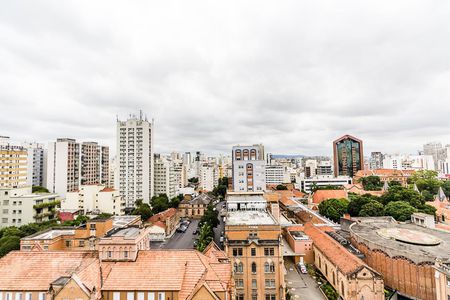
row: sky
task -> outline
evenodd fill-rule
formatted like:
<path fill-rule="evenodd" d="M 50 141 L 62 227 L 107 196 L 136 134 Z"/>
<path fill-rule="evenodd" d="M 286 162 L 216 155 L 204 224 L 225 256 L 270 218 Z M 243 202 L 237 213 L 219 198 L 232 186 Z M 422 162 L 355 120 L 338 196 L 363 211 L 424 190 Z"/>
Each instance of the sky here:
<path fill-rule="evenodd" d="M 97 141 L 115 148 L 116 118 L 123 120 L 131 114 L 138 114 L 140 109 L 155 122 L 155 150 L 162 153 L 200 150 L 210 154 L 230 153 L 232 145 L 263 143 L 267 152 L 289 154 L 332 155 L 332 141 L 345 134 L 351 134 L 363 140 L 366 154 L 371 151 L 415 153 L 426 142 L 437 141 L 450 145 L 450 2 L 429 0 L 365 1 L 232 1 L 59 1 L 3 1 L 0 14 L 0 134 L 19 141 L 50 142 L 59 137 L 70 137 L 82 141 Z"/>

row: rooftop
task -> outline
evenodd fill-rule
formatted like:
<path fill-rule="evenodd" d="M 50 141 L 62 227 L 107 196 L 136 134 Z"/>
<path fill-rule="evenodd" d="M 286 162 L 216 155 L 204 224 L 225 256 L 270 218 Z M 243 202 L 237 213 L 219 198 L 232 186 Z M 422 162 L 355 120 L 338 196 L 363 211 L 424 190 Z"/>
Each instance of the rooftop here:
<path fill-rule="evenodd" d="M 357 221 L 350 226 L 350 231 L 360 242 L 364 242 L 371 247 L 376 247 L 383 250 L 391 256 L 403 256 L 417 263 L 424 262 L 433 262 L 437 257 L 446 260 L 450 260 L 450 233 L 446 231 L 427 228 L 410 223 L 405 224 L 397 222 L 391 218 L 383 217 L 371 217 L 367 218 L 353 218 Z"/>
<path fill-rule="evenodd" d="M 74 235 L 76 230 L 72 227 L 68 227 L 67 229 L 57 228 L 54 229 L 52 228 L 42 232 L 39 232 L 35 234 L 22 238 L 22 240 L 51 240 L 63 235 Z"/>
<path fill-rule="evenodd" d="M 128 227 L 126 228 L 118 228 L 115 230 L 113 230 L 106 235 L 104 236 L 107 237 L 122 237 L 125 239 L 133 239 L 139 236 L 140 232 L 141 232 L 140 228 L 136 227 Z"/>
<path fill-rule="evenodd" d="M 226 199 L 227 203 L 231 203 L 234 202 L 238 203 L 247 202 L 262 202 L 266 203 L 266 200 L 263 193 L 256 193 L 252 192 L 250 193 L 228 193 Z"/>
<path fill-rule="evenodd" d="M 227 215 L 226 225 L 275 225 L 277 224 L 273 217 L 266 211 L 258 210 L 249 210 L 243 211 L 237 210 L 235 211 L 229 211 Z"/>
<path fill-rule="evenodd" d="M 121 216 L 113 216 L 113 227 L 124 227 L 130 224 L 134 223 L 138 220 L 140 220 L 140 216 L 138 215 L 125 215 Z"/>

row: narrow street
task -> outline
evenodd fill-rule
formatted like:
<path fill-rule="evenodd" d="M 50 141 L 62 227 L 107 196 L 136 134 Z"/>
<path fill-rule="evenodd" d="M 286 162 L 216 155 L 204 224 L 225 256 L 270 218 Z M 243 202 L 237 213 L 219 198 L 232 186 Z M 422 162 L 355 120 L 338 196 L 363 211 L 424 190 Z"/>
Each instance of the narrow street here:
<path fill-rule="evenodd" d="M 161 243 L 152 243 L 153 248 L 170 249 L 192 249 L 194 248 L 193 244 L 198 235 L 194 235 L 193 233 L 197 228 L 199 220 L 192 220 L 188 228 L 185 233 L 175 232 L 171 238 Z"/>
<path fill-rule="evenodd" d="M 214 241 L 222 250 L 223 248 L 223 246 L 220 240 L 221 233 L 224 232 L 225 228 L 224 229 L 225 223 L 224 225 L 223 217 L 220 216 L 220 213 L 222 209 L 222 207 L 225 203 L 225 201 L 220 201 L 222 202 L 217 203 L 215 207 L 219 213 L 218 219 L 219 217 L 219 225 L 215 228 L 214 229 Z"/>

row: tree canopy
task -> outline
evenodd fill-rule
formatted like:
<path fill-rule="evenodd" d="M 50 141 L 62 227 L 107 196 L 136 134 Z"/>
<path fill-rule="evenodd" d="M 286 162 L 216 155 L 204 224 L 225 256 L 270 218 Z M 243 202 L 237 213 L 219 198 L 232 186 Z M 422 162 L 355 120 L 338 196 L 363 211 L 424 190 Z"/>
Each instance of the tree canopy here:
<path fill-rule="evenodd" d="M 287 190 L 287 187 L 284 185 L 280 184 L 276 186 L 276 190 Z"/>
<path fill-rule="evenodd" d="M 391 216 L 398 221 L 403 221 L 410 220 L 411 215 L 418 210 L 407 202 L 403 201 L 392 201 L 394 202 L 389 202 L 385 207 L 385 215 Z"/>
<path fill-rule="evenodd" d="M 365 194 L 363 195 L 351 195 L 349 196 L 350 200 L 348 207 L 348 212 L 351 216 L 356 217 L 360 215 L 360 211 L 363 205 L 367 204 L 368 203 L 373 200 L 375 200 L 378 198 L 375 196 L 370 195 L 372 194 Z"/>
<path fill-rule="evenodd" d="M 320 214 L 334 221 L 335 222 L 339 222 L 341 216 L 342 217 L 347 211 L 348 206 L 350 202 L 346 199 L 342 198 L 343 199 L 337 199 L 333 198 L 324 201 L 319 204 L 319 210 Z"/>
<path fill-rule="evenodd" d="M 388 191 L 381 196 L 380 199 L 383 204 L 386 205 L 391 202 L 403 201 L 409 203 L 412 207 L 417 207 L 426 203 L 424 197 L 417 192 L 412 189 L 399 186 L 393 186 L 388 189 Z"/>
<path fill-rule="evenodd" d="M 416 184 L 417 187 L 421 192 L 428 191 L 427 196 L 427 200 L 431 200 L 433 198 L 429 199 L 428 195 L 436 195 L 440 186 L 444 183 L 437 178 L 438 174 L 436 171 L 426 170 L 419 170 L 413 174 L 408 178 L 408 182 L 412 184 Z"/>
<path fill-rule="evenodd" d="M 370 200 L 370 201 L 362 206 L 360 211 L 359 214 L 360 217 L 372 217 L 383 216 L 384 214 L 384 208 L 383 204 L 375 200 Z"/>
<path fill-rule="evenodd" d="M 381 181 L 379 176 L 366 176 L 368 177 L 364 177 L 360 178 L 360 182 L 363 186 L 364 190 L 369 191 L 377 191 L 382 189 L 383 185 Z"/>

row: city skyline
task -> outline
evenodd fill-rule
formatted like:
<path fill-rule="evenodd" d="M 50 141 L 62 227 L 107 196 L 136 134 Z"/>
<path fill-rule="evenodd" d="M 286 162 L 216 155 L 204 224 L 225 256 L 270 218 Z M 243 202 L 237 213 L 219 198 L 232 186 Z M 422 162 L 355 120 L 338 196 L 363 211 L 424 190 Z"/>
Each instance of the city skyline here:
<path fill-rule="evenodd" d="M 444 2 L 438 11 L 431 3 L 405 1 L 365 4 L 355 1 L 347 8 L 334 5 L 326 1 L 307 3 L 290 2 L 274 6 L 267 2 L 213 4 L 204 2 L 152 5 L 111 5 L 104 2 L 86 4 L 48 1 L 24 5 L 17 2 L 6 3 L 0 15 L 1 54 L 3 53 L 0 96 L 4 112 L 0 121 L 1 134 L 20 140 L 47 142 L 63 137 L 96 141 L 114 147 L 116 114 L 122 118 L 141 109 L 150 117 L 155 119 L 155 152 L 199 150 L 209 153 L 228 153 L 233 144 L 264 143 L 268 151 L 287 154 L 332 155 L 332 140 L 348 133 L 364 140 L 367 153 L 373 151 L 414 153 L 429 141 L 450 142 L 448 118 L 450 107 L 447 103 L 450 90 L 447 84 L 449 63 L 448 14 L 450 4 Z M 258 13 L 253 9 L 257 3 Z"/>

